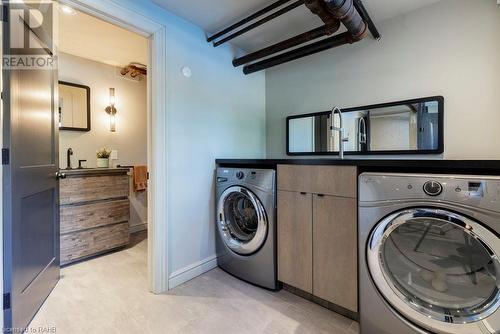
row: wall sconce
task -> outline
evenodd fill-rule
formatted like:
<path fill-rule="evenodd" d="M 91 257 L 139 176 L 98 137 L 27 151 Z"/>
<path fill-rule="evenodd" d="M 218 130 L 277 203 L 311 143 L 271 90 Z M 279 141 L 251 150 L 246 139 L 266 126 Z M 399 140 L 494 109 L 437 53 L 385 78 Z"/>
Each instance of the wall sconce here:
<path fill-rule="evenodd" d="M 117 110 L 115 107 L 115 101 L 116 103 L 115 94 L 115 90 L 114 88 L 110 88 L 109 97 L 109 106 L 105 108 L 106 113 L 110 116 L 110 131 L 112 132 L 116 132 L 116 121 L 115 116 L 117 112 Z"/>

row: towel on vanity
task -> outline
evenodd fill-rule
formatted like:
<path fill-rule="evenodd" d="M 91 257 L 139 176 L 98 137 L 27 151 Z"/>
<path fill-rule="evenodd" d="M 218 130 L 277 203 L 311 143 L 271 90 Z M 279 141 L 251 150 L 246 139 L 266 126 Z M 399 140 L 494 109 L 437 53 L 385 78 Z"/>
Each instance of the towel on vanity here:
<path fill-rule="evenodd" d="M 148 177 L 147 166 L 143 165 L 138 165 L 140 166 L 134 166 L 133 171 L 134 190 L 137 192 L 144 191 L 147 189 Z"/>

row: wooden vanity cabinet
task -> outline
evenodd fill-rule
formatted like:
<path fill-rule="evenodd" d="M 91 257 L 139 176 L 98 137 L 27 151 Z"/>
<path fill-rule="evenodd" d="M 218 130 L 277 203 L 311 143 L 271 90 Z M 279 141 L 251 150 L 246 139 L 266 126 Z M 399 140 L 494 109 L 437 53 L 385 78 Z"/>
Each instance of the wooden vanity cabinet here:
<path fill-rule="evenodd" d="M 80 170 L 65 171 L 67 178 L 60 180 L 60 264 L 64 265 L 125 246 L 129 243 L 129 219 L 130 215 L 129 190 L 129 178 L 127 169 L 86 169 Z"/>
<path fill-rule="evenodd" d="M 278 165 L 278 187 L 278 279 L 282 282 L 353 312 L 357 311 L 357 168 L 349 166 L 317 166 L 295 165 Z"/>

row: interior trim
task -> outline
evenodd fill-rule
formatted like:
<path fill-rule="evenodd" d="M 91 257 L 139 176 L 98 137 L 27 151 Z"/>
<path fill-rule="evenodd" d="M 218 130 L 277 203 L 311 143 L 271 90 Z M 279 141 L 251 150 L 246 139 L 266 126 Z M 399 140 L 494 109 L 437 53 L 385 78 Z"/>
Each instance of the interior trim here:
<path fill-rule="evenodd" d="M 213 255 L 209 257 L 180 269 L 173 272 L 169 278 L 169 288 L 172 289 L 190 280 L 211 270 L 217 267 L 217 255 Z"/>

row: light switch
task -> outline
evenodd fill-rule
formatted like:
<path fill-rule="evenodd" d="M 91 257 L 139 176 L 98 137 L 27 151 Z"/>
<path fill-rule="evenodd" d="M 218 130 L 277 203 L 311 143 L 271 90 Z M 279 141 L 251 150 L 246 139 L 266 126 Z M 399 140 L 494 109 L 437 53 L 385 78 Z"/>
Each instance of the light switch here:
<path fill-rule="evenodd" d="M 118 151 L 116 150 L 112 150 L 111 152 L 110 159 L 113 160 L 118 160 Z"/>

